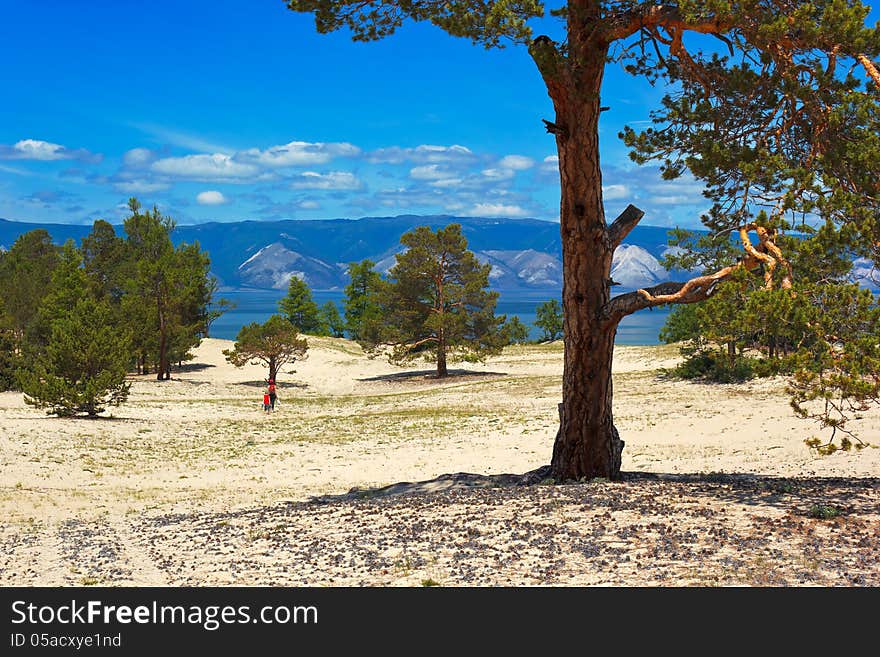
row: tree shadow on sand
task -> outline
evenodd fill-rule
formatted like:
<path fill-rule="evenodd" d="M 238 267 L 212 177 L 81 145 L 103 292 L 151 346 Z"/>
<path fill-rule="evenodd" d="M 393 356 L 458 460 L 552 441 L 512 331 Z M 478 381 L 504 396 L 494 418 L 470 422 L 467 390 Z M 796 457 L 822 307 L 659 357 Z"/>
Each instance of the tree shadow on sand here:
<path fill-rule="evenodd" d="M 309 387 L 307 384 L 299 382 L 276 382 L 276 387 L 278 390 L 291 389 L 305 389 Z M 235 385 L 244 386 L 254 388 L 266 388 L 267 384 L 267 380 L 262 380 L 260 381 L 248 381 L 236 382 Z"/>
<path fill-rule="evenodd" d="M 683 496 L 689 498 L 688 504 L 702 499 L 762 507 L 776 507 L 802 516 L 823 519 L 849 515 L 880 514 L 880 477 L 783 477 L 746 473 L 691 473 L 687 474 L 624 472 L 620 482 L 611 482 L 602 479 L 559 483 L 550 478 L 550 466 L 544 466 L 528 473 L 484 475 L 469 473 L 443 474 L 433 479 L 416 482 L 401 482 L 376 488 L 354 488 L 343 494 L 311 497 L 308 502 L 312 504 L 325 504 L 344 501 L 431 494 L 478 489 L 547 486 L 553 489 L 555 494 L 572 497 L 571 502 L 628 508 L 634 502 L 653 500 L 673 504 Z"/>
<path fill-rule="evenodd" d="M 500 377 L 507 376 L 507 373 L 500 372 L 475 371 L 460 369 L 448 369 L 446 377 L 438 378 L 435 369 L 430 370 L 424 370 L 400 372 L 356 379 L 360 382 L 416 382 L 421 380 L 444 381 L 465 378 L 481 378 Z"/>
<path fill-rule="evenodd" d="M 216 365 L 207 363 L 195 362 L 197 363 L 185 363 L 181 365 L 172 367 L 172 371 L 180 373 L 197 372 L 216 367 Z"/>

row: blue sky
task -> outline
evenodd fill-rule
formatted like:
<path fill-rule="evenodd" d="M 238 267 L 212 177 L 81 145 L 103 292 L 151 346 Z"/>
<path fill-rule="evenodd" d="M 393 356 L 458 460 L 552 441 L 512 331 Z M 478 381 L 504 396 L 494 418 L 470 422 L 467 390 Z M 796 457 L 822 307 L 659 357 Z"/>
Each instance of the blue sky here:
<path fill-rule="evenodd" d="M 558 220 L 559 189 L 553 137 L 545 132 L 540 119 L 553 117 L 552 107 L 535 67 L 521 46 L 489 51 L 427 25 L 409 24 L 385 41 L 353 44 L 345 33 L 317 35 L 310 16 L 289 12 L 281 0 L 137 1 L 1 0 L 0 55 L 4 64 L 3 94 L 0 98 L 0 217 L 16 220 L 91 224 L 96 218 L 121 221 L 130 195 L 186 224 L 208 221 L 308 219 L 419 214 L 520 217 Z M 607 212 L 613 216 L 631 201 L 646 210 L 645 224 L 695 226 L 707 205 L 695 180 L 661 181 L 654 167 L 635 167 L 616 136 L 623 125 L 645 121 L 663 93 L 611 66 L 606 74 L 601 142 Z"/>

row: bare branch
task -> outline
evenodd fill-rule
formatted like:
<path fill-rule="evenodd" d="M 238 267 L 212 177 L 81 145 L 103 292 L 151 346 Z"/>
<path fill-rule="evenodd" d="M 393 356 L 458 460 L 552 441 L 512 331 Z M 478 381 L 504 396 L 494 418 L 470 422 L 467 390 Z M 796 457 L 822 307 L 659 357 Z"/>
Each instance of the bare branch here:
<path fill-rule="evenodd" d="M 856 58 L 866 71 L 873 81 L 876 87 L 880 90 L 880 72 L 875 64 L 865 55 L 861 53 L 856 56 Z"/>
<path fill-rule="evenodd" d="M 722 34 L 728 31 L 732 26 L 715 19 L 709 18 L 699 21 L 688 22 L 682 15 L 678 7 L 672 6 L 656 5 L 650 6 L 640 5 L 609 21 L 610 27 L 604 31 L 604 35 L 607 42 L 624 39 L 644 29 L 660 27 L 678 31 L 685 30 L 706 34 Z"/>
<path fill-rule="evenodd" d="M 611 245 L 612 249 L 616 248 L 626 237 L 636 225 L 640 222 L 645 212 L 630 203 L 626 208 L 614 221 L 608 229 L 608 238 Z"/>
<path fill-rule="evenodd" d="M 669 304 L 689 304 L 704 301 L 712 295 L 719 284 L 732 276 L 735 271 L 744 268 L 750 271 L 764 264 L 766 268 L 765 275 L 765 287 L 770 290 L 773 285 L 772 273 L 778 262 L 783 264 L 786 270 L 780 285 L 781 289 L 792 289 L 791 266 L 773 240 L 772 234 L 763 227 L 751 223 L 739 228 L 740 236 L 746 255 L 735 264 L 723 268 L 714 273 L 695 277 L 685 282 L 668 282 L 615 297 L 606 304 L 603 315 L 608 322 L 615 323 L 624 317 L 642 309 Z M 758 235 L 760 243 L 756 248 L 747 235 L 753 229 Z"/>

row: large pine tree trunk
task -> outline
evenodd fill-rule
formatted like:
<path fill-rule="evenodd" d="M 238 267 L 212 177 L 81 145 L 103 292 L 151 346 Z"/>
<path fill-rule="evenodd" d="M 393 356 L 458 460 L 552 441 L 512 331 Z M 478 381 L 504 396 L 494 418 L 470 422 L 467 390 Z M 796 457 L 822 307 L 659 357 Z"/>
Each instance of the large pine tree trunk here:
<path fill-rule="evenodd" d="M 603 310 L 610 298 L 610 273 L 614 248 L 606 226 L 602 195 L 602 180 L 599 158 L 598 125 L 600 110 L 599 93 L 605 61 L 605 51 L 582 44 L 578 69 L 564 89 L 550 89 L 556 111 L 556 129 L 561 185 L 560 229 L 563 253 L 564 363 L 560 424 L 553 451 L 552 474 L 557 479 L 603 478 L 619 479 L 622 445 L 613 423 L 611 371 L 616 323 L 605 318 Z"/>

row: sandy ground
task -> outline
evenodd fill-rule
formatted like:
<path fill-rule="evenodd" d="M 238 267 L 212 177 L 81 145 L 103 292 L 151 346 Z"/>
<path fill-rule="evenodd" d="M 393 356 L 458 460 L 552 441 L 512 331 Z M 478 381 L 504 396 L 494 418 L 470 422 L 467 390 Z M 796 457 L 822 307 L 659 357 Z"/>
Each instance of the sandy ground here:
<path fill-rule="evenodd" d="M 205 339 L 194 360 L 168 382 L 133 376 L 131 400 L 105 420 L 57 419 L 24 404 L 20 394 L 0 393 L 0 585 L 646 585 L 816 585 L 875 586 L 880 584 L 880 448 L 880 412 L 867 413 L 854 427 L 870 447 L 821 457 L 804 444 L 818 427 L 792 416 L 781 379 L 724 386 L 677 382 L 661 375 L 678 360 L 675 347 L 619 347 L 615 357 L 615 418 L 623 440 L 625 481 L 520 486 L 517 476 L 547 464 L 552 449 L 562 366 L 562 344 L 515 347 L 482 365 L 468 364 L 443 383 L 424 377 L 430 366 L 401 371 L 384 361 L 367 359 L 356 345 L 343 340 L 310 338 L 310 356 L 279 375 L 279 404 L 272 415 L 261 411 L 263 367 L 232 368 L 220 353 L 231 342 Z"/>

